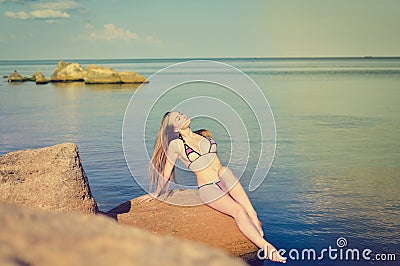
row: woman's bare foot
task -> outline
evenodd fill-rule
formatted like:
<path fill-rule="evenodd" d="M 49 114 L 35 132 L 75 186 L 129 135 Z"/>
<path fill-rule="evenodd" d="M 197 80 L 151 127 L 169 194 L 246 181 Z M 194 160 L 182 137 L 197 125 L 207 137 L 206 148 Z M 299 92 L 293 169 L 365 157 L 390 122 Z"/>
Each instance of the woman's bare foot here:
<path fill-rule="evenodd" d="M 264 249 L 264 252 L 266 252 L 266 259 L 268 259 L 274 262 L 277 262 L 286 263 L 286 259 L 279 254 L 279 253 L 274 246 L 269 243 L 268 243 Z"/>

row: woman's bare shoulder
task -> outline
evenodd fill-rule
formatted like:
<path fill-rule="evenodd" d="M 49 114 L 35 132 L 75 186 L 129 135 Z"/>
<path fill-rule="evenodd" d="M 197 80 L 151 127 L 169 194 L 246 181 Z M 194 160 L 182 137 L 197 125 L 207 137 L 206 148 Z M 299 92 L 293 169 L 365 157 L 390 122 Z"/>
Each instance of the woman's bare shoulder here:
<path fill-rule="evenodd" d="M 172 150 L 171 151 L 175 152 L 179 152 L 183 146 L 180 140 L 181 139 L 175 139 L 171 141 L 168 147 L 168 148 Z"/>

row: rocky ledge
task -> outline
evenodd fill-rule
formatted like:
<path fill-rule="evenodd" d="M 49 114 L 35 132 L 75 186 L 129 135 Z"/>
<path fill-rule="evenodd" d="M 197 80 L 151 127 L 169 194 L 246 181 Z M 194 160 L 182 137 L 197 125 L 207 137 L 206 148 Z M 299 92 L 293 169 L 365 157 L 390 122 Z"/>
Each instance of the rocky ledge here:
<path fill-rule="evenodd" d="M 102 215 L 81 215 L 66 213 L 52 214 L 35 209 L 24 207 L 24 208 L 0 204 L 0 219 L 1 223 L 0 234 L 0 265 L 68 265 L 87 266 L 94 265 L 98 266 L 115 265 L 192 265 L 246 265 L 243 261 L 238 258 L 231 257 L 218 250 L 189 241 L 179 240 L 169 236 L 158 236 L 140 229 L 118 225 L 114 220 Z"/>
<path fill-rule="evenodd" d="M 5 155 L 0 158 L 0 202 L 23 206 L 33 206 L 43 210 L 54 212 L 68 212 L 91 213 L 97 213 L 98 209 L 97 205 L 91 193 L 87 176 L 82 166 L 79 153 L 78 148 L 74 143 L 65 143 L 57 145 L 33 150 L 24 150 L 12 152 Z"/>
<path fill-rule="evenodd" d="M 200 199 L 198 194 L 198 190 L 188 190 L 175 190 L 165 201 L 155 200 L 148 202 L 139 203 L 137 199 L 133 199 L 107 212 L 107 215 L 116 219 L 119 223 L 144 229 L 157 234 L 168 235 L 203 243 L 223 250 L 229 254 L 235 256 L 245 256 L 257 251 L 257 247 L 244 236 L 238 228 L 233 218 L 217 211 L 203 204 Z"/>

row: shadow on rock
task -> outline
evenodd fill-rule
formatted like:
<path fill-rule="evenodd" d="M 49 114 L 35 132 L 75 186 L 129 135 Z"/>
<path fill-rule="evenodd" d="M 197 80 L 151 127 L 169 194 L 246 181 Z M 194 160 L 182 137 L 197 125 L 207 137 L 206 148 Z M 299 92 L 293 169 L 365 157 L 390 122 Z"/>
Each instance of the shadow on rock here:
<path fill-rule="evenodd" d="M 132 205 L 130 201 L 128 201 L 114 208 L 107 212 L 101 214 L 104 214 L 118 221 L 118 215 L 121 215 L 129 213 L 131 210 Z"/>

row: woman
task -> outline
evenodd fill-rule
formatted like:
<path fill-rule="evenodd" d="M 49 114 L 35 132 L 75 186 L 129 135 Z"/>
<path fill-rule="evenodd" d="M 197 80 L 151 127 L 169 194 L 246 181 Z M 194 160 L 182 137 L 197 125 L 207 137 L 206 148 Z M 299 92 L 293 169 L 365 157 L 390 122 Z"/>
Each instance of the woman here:
<path fill-rule="evenodd" d="M 265 252 L 265 257 L 273 261 L 286 262 L 284 258 L 280 256 L 273 245 L 272 245 L 263 238 L 263 232 L 257 214 L 239 181 L 230 169 L 221 165 L 216 152 L 217 145 L 208 131 L 204 130 L 197 133 L 191 131 L 190 126 L 191 121 L 189 117 L 179 112 L 167 112 L 162 119 L 153 154 L 150 163 L 150 187 L 156 186 L 155 192 L 141 196 L 139 202 L 148 201 L 158 197 L 172 176 L 175 180 L 174 169 L 175 163 L 178 158 L 196 175 L 199 191 L 200 199 L 208 206 L 233 217 L 239 228 L 244 235 L 257 246 Z"/>

